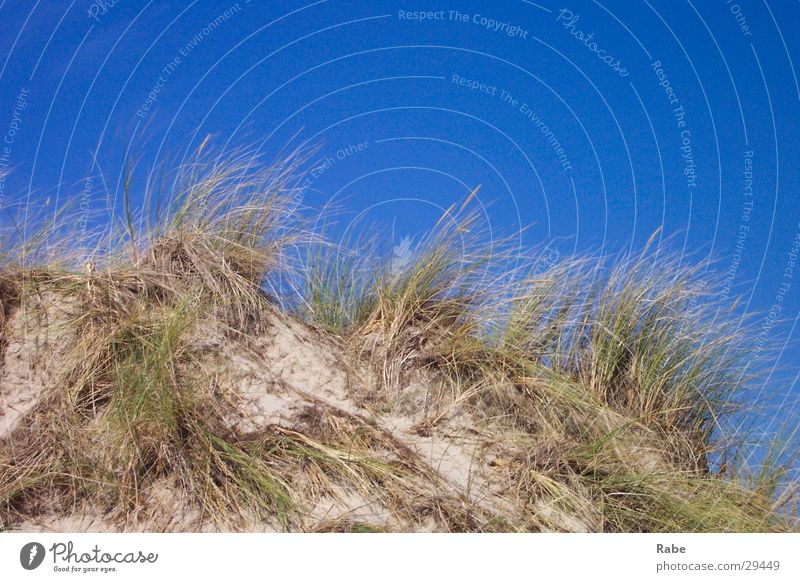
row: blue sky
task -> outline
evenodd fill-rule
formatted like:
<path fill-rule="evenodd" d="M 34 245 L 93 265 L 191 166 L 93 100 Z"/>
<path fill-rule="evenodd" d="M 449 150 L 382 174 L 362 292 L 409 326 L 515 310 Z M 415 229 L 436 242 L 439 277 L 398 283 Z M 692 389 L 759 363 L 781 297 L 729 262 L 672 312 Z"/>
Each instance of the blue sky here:
<path fill-rule="evenodd" d="M 728 277 L 724 295 L 761 326 L 763 344 L 777 347 L 774 372 L 763 385 L 778 394 L 785 420 L 797 413 L 800 266 L 793 263 L 800 248 L 799 170 L 795 160 L 800 150 L 799 44 L 792 30 L 800 21 L 800 3 L 747 0 L 660 1 L 348 2 L 250 2 L 42 1 L 0 1 L 0 165 L 14 171 L 1 181 L 0 206 L 49 198 L 54 206 L 77 197 L 83 208 L 103 209 L 107 199 L 118 200 L 121 163 L 132 151 L 141 157 L 140 172 L 189 154 L 209 133 L 220 150 L 253 143 L 271 160 L 289 145 L 318 144 L 320 166 L 308 181 L 302 202 L 312 208 L 336 203 L 341 233 L 377 226 L 398 244 L 434 225 L 442 209 L 464 198 L 477 184 L 485 229 L 498 236 L 529 226 L 519 243 L 524 246 L 548 244 L 563 256 L 589 251 L 612 254 L 641 247 L 658 228 L 673 251 Z"/>

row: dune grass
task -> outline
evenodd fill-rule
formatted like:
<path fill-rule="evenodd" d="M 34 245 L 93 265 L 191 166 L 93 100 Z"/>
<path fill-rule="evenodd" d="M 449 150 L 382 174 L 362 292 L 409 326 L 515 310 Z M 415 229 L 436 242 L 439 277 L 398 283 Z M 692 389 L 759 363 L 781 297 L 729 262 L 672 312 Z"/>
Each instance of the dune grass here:
<path fill-rule="evenodd" d="M 300 158 L 263 170 L 238 153 L 227 160 L 212 158 L 203 147 L 197 159 L 177 170 L 166 192 L 147 192 L 145 198 L 168 203 L 135 213 L 127 196 L 123 219 L 76 249 L 70 220 L 47 222 L 40 230 L 12 228 L 0 255 L 0 298 L 3 329 L 14 314 L 40 311 L 41 302 L 63 304 L 69 316 L 57 380 L 22 428 L 11 434 L 0 447 L 0 518 L 6 527 L 37 513 L 101 506 L 123 524 L 137 521 L 154 487 L 168 487 L 205 518 L 225 529 L 240 528 L 246 519 L 267 521 L 282 529 L 303 529 L 311 501 L 343 484 L 389 509 L 411 530 L 430 519 L 447 531 L 532 531 L 569 529 L 570 518 L 595 531 L 796 531 L 798 490 L 788 478 L 790 467 L 769 457 L 759 472 L 735 452 L 738 442 L 724 432 L 753 379 L 747 333 L 727 306 L 718 304 L 715 280 L 660 249 L 647 248 L 638 255 L 618 258 L 568 258 L 541 271 L 535 252 L 523 257 L 507 240 L 488 241 L 468 200 L 449 209 L 401 269 L 370 239 L 345 249 L 309 235 L 293 204 Z M 364 405 L 375 412 L 374 419 L 319 405 L 300 428 L 272 425 L 244 438 L 225 421 L 235 405 L 195 368 L 197 327 L 212 320 L 242 346 L 264 330 L 264 320 L 279 307 L 336 340 L 373 381 Z M 411 380 L 427 382 L 425 422 L 414 429 L 428 435 L 458 411 L 471 421 L 473 430 L 505 452 L 490 463 L 505 481 L 502 497 L 509 513 L 476 504 L 469 492 L 456 491 L 375 419 L 401 398 Z M 315 531 L 382 531 L 382 525 L 344 519 L 317 523 Z M 305 262 L 288 260 L 299 246 L 308 249 Z M 716 473 L 710 457 L 729 460 Z M 275 287 L 275 276 L 290 283 Z"/>

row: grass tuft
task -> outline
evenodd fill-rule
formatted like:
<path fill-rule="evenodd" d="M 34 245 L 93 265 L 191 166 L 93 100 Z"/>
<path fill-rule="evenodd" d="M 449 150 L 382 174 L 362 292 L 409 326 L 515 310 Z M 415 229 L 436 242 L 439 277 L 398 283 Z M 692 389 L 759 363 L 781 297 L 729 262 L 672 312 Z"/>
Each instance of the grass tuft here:
<path fill-rule="evenodd" d="M 619 258 L 575 257 L 543 267 L 539 256 L 523 256 L 510 240 L 491 241 L 467 201 L 451 207 L 401 264 L 377 251 L 381 244 L 371 236 L 346 249 L 305 235 L 294 198 L 304 155 L 263 170 L 245 151 L 217 160 L 203 144 L 196 158 L 163 181 L 167 191 L 147 190 L 143 199 L 167 202 L 156 208 L 135 209 L 133 175 L 124 180 L 124 216 L 90 238 L 73 238 L 69 220 L 49 219 L 36 229 L 13 227 L 0 252 L 1 395 L 19 399 L 19 386 L 28 386 L 30 405 L 0 441 L 0 529 L 73 513 L 109 516 L 119 528 L 254 529 L 361 532 L 432 529 L 446 531 L 796 531 L 798 488 L 791 478 L 793 442 L 777 444 L 755 470 L 745 457 L 746 443 L 729 435 L 754 378 L 747 330 L 719 299 L 714 278 L 659 249 Z M 314 385 L 322 360 L 345 380 Z M 291 249 L 309 248 L 304 269 L 289 269 Z M 282 341 L 274 361 L 253 356 Z M 312 354 L 320 360 L 286 364 L 294 354 Z M 252 399 L 269 409 L 252 416 Z M 70 247 L 71 240 L 91 240 L 91 246 Z M 273 403 L 290 399 L 290 413 Z"/>

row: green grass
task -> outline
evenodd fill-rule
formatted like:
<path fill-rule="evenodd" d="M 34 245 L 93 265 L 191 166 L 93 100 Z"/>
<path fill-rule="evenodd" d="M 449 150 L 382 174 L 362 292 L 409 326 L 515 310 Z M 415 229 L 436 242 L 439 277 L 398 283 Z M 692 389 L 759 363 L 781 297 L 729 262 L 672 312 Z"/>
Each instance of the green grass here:
<path fill-rule="evenodd" d="M 163 182 L 174 185 L 165 191 L 146 192 L 145 199 L 167 201 L 159 207 L 132 208 L 127 178 L 124 217 L 77 249 L 70 220 L 48 220 L 25 236 L 17 226 L 3 242 L 0 264 L 1 326 L 20 311 L 34 309 L 33 296 L 74 306 L 68 325 L 75 337 L 59 360 L 58 380 L 21 430 L 0 447 L 0 522 L 5 529 L 31 515 L 99 507 L 132 524 L 154 487 L 168 482 L 207 521 L 234 530 L 255 519 L 289 530 L 304 529 L 315 502 L 343 491 L 355 492 L 387 509 L 397 527 L 414 529 L 432 520 L 445 531 L 531 531 L 568 529 L 564 515 L 599 531 L 796 531 L 798 491 L 790 471 L 796 444 L 777 442 L 756 471 L 743 456 L 746 435 L 732 439 L 728 431 L 754 380 L 748 334 L 728 305 L 719 305 L 716 282 L 705 272 L 652 247 L 635 256 L 570 258 L 542 269 L 535 252 L 522 256 L 511 239 L 491 240 L 481 229 L 470 199 L 450 208 L 399 269 L 373 236 L 345 248 L 305 234 L 304 220 L 291 213 L 301 156 L 262 171 L 237 151 L 228 159 L 215 159 L 204 144 L 196 159 Z M 349 413 L 318 402 L 295 426 L 265 425 L 256 434 L 242 435 L 226 421 L 237 405 L 198 370 L 197 336 L 210 321 L 243 351 L 263 330 L 277 303 L 265 292 L 281 276 L 285 316 L 301 318 L 339 346 L 361 372 L 364 414 Z M 414 428 L 431 436 L 455 414 L 468 419 L 477 439 L 499 451 L 489 465 L 503 483 L 503 511 L 476 503 L 469 491 L 454 490 L 432 467 L 380 425 L 381 414 L 412 406 L 406 388 L 423 377 L 426 387 L 424 418 Z M 346 518 L 317 522 L 314 531 L 385 532 L 387 524 Z M 298 246 L 309 250 L 302 265 L 287 259 Z M 715 474 L 710 458 L 726 460 Z"/>

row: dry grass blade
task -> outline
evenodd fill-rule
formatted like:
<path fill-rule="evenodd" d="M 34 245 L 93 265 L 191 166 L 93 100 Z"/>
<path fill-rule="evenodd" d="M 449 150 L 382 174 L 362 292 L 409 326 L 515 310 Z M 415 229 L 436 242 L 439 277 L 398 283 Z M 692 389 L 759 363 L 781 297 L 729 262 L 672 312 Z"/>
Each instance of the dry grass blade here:
<path fill-rule="evenodd" d="M 157 209 L 135 207 L 133 175 L 124 180 L 124 217 L 91 237 L 71 237 L 70 220 L 29 218 L 8 232 L 0 256 L 0 529 L 34 528 L 91 518 L 98 528 L 136 530 L 472 531 L 796 531 L 798 488 L 790 476 L 796 443 L 777 441 L 757 471 L 745 459 L 746 442 L 726 433 L 751 381 L 747 331 L 718 302 L 713 279 L 658 250 L 611 261 L 593 256 L 556 262 L 519 254 L 509 239 L 491 241 L 471 207 L 477 189 L 461 204 L 453 205 L 399 265 L 369 236 L 347 248 L 307 237 L 295 198 L 306 154 L 296 153 L 285 163 L 262 168 L 246 149 L 216 158 L 205 143 L 195 158 L 162 181 L 169 189 L 145 191 L 144 200 L 168 202 Z M 303 269 L 290 268 L 288 249 L 306 245 L 310 249 Z M 91 241 L 91 248 L 70 247 L 74 241 Z"/>

